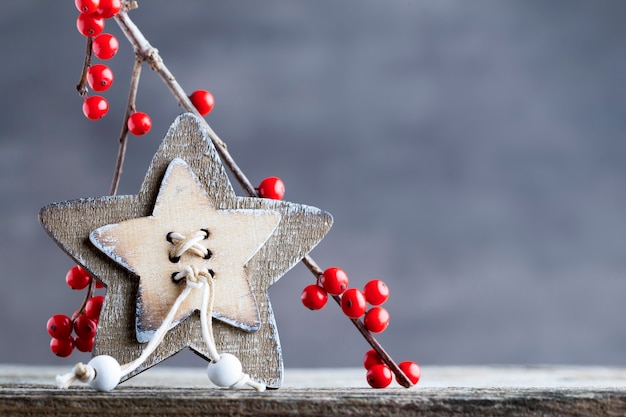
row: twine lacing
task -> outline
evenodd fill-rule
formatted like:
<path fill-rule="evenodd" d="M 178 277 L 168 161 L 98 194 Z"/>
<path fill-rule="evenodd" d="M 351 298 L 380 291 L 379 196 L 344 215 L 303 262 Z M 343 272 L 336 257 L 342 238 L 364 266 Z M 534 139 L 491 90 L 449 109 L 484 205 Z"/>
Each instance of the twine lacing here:
<path fill-rule="evenodd" d="M 60 388 L 68 388 L 73 382 L 78 381 L 86 383 L 94 379 L 95 375 L 95 370 L 91 367 L 80 362 L 75 365 L 73 369 L 70 373 L 63 375 L 57 375 L 56 380 L 56 385 Z"/>
<path fill-rule="evenodd" d="M 186 287 L 177 298 L 159 327 L 140 356 L 136 359 L 121 366 L 122 378 L 136 370 L 157 348 L 163 340 L 173 321 L 181 305 L 193 290 L 202 290 L 202 301 L 200 314 L 202 335 L 204 341 L 208 349 L 209 359 L 214 363 L 219 362 L 220 358 L 214 338 L 212 324 L 212 313 L 214 302 L 214 275 L 212 270 L 201 270 L 192 265 L 185 265 L 183 270 L 172 275 L 172 280 L 178 283 L 185 279 Z M 204 229 L 187 236 L 174 232 L 168 233 L 167 240 L 173 245 L 169 252 L 171 262 L 178 262 L 183 254 L 188 253 L 207 259 L 211 257 L 211 251 L 198 243 L 208 237 L 208 231 Z M 56 385 L 60 388 L 68 388 L 74 381 L 88 382 L 94 379 L 95 371 L 91 366 L 78 363 L 69 374 L 56 376 Z M 239 379 L 230 388 L 237 389 L 249 386 L 259 391 L 265 391 L 266 385 L 252 380 L 248 374 L 242 373 Z"/>
<path fill-rule="evenodd" d="M 202 258 L 207 259 L 210 257 L 210 251 L 205 247 L 199 244 L 200 241 L 208 238 L 209 232 L 205 229 L 193 233 L 189 238 L 177 232 L 172 232 L 168 233 L 166 238 L 173 245 L 169 252 L 169 258 L 173 261 L 178 261 L 182 255 L 184 253 L 188 251 Z"/>

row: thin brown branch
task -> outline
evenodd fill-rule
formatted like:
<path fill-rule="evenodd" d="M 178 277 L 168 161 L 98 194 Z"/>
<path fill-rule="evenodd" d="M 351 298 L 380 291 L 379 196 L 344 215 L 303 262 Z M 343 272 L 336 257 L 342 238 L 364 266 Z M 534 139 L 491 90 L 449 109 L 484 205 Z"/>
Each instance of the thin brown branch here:
<path fill-rule="evenodd" d="M 86 312 L 85 311 L 87 303 L 94 295 L 95 290 L 96 286 L 96 281 L 94 278 L 90 278 L 90 279 L 85 297 L 79 309 L 75 311 L 71 318 L 72 323 L 81 315 Z"/>
<path fill-rule="evenodd" d="M 193 105 L 187 95 L 168 68 L 164 64 L 158 52 L 147 40 L 128 15 L 127 11 L 121 11 L 114 18 L 129 41 L 135 47 L 135 54 L 142 57 L 161 78 L 177 100 L 180 106 L 187 112 L 193 113 L 202 120 L 204 119 Z M 211 139 L 217 146 L 226 148 L 226 145 L 204 120 L 204 125 Z"/>
<path fill-rule="evenodd" d="M 87 86 L 87 73 L 91 64 L 93 37 L 87 37 L 86 45 L 85 56 L 81 73 L 80 78 L 76 86 L 77 91 L 81 96 L 85 97 L 88 91 Z"/>
<path fill-rule="evenodd" d="M 114 18 L 127 38 L 134 47 L 136 56 L 148 62 L 151 67 L 161 78 L 185 111 L 193 113 L 202 121 L 209 137 L 215 146 L 224 164 L 231 172 L 244 191 L 250 196 L 258 196 L 256 189 L 238 166 L 228 151 L 225 143 L 221 140 L 195 108 L 182 88 L 178 83 L 173 75 L 165 65 L 157 50 L 152 47 L 140 30 L 129 17 L 127 11 L 123 10 Z M 383 361 L 392 371 L 395 375 L 399 384 L 407 388 L 413 386 L 410 380 L 365 327 L 359 319 L 350 319 L 365 339 L 380 356 Z M 301 260 L 310 271 L 317 279 L 323 272 L 311 257 L 307 255 Z M 340 298 L 335 295 L 334 300 L 340 304 Z"/>
<path fill-rule="evenodd" d="M 137 55 L 134 65 L 132 73 L 126 110 L 120 134 L 118 153 L 112 182 L 110 191 L 110 195 L 115 195 L 117 192 L 123 169 L 127 145 L 128 133 L 128 120 L 130 116 L 135 110 L 136 99 L 141 72 L 143 59 Z"/>
<path fill-rule="evenodd" d="M 165 65 L 157 50 L 148 41 L 143 34 L 130 18 L 126 11 L 121 11 L 114 18 L 131 44 L 135 49 L 135 54 L 142 57 L 160 77 L 177 100 L 179 104 L 185 111 L 193 113 L 201 120 L 208 135 L 215 146 L 223 162 L 229 169 L 240 185 L 247 194 L 251 196 L 258 196 L 255 188 L 235 162 L 227 149 L 227 145 L 219 137 L 208 124 L 204 118 L 193 105 L 188 96 L 177 81 L 173 75 Z"/>

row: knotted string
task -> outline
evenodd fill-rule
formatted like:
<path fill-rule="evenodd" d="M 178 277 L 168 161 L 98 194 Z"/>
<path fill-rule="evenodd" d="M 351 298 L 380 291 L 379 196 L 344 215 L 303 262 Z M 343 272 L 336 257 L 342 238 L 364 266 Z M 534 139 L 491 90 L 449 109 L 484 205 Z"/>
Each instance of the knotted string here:
<path fill-rule="evenodd" d="M 204 258 L 208 257 L 210 252 L 207 248 L 199 244 L 200 241 L 206 239 L 208 236 L 208 231 L 204 230 L 200 230 L 188 237 L 176 232 L 172 232 L 168 233 L 167 238 L 173 245 L 169 252 L 170 259 L 177 259 L 181 257 L 183 253 L 189 251 L 198 256 Z"/>
<path fill-rule="evenodd" d="M 203 338 L 209 351 L 210 360 L 215 363 L 220 360 L 220 356 L 217 350 L 213 333 L 212 322 L 212 312 L 214 301 L 214 282 L 213 277 L 209 275 L 208 279 L 204 276 L 201 277 L 202 282 L 204 287 L 203 292 L 203 297 L 201 309 L 201 326 Z"/>
<path fill-rule="evenodd" d="M 121 366 L 122 376 L 126 376 L 135 370 L 153 353 L 163 340 L 181 305 L 193 289 L 201 287 L 198 282 L 188 278 L 186 284 L 187 284 L 185 288 L 177 298 L 167 315 L 140 356 L 138 358 L 131 362 Z"/>
<path fill-rule="evenodd" d="M 95 376 L 95 370 L 91 367 L 80 362 L 75 365 L 73 369 L 70 373 L 63 375 L 57 375 L 56 380 L 56 385 L 60 388 L 67 389 L 73 382 L 78 381 L 86 383 L 92 380 Z"/>

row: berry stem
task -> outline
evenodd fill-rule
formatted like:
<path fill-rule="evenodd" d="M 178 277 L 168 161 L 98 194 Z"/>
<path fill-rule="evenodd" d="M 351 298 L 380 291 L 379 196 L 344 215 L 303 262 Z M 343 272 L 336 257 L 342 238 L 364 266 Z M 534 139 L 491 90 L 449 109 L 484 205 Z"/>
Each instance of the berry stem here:
<path fill-rule="evenodd" d="M 227 146 L 218 136 L 199 113 L 173 75 L 165 65 L 157 50 L 151 45 L 140 30 L 129 17 L 125 7 L 115 16 L 115 20 L 128 40 L 134 47 L 138 61 L 146 61 L 150 66 L 160 77 L 185 111 L 195 114 L 202 122 L 209 137 L 215 146 L 224 164 L 231 172 L 241 187 L 249 196 L 258 197 L 258 192 L 236 163 L 228 151 Z M 380 356 L 383 361 L 396 376 L 399 384 L 407 388 L 413 385 L 405 374 L 362 323 L 359 319 L 350 319 L 365 339 Z M 317 279 L 324 273 L 310 256 L 306 255 L 302 260 L 305 265 Z M 340 297 L 333 296 L 336 302 L 341 304 Z"/>
<path fill-rule="evenodd" d="M 123 169 L 127 145 L 128 133 L 128 124 L 127 122 L 130 116 L 135 110 L 136 99 L 143 61 L 140 57 L 136 57 L 131 77 L 127 106 L 120 135 L 118 153 L 113 178 L 110 190 L 110 195 L 115 195 L 118 189 Z"/>
<path fill-rule="evenodd" d="M 81 315 L 85 312 L 85 310 L 87 303 L 93 296 L 95 291 L 96 285 L 95 279 L 91 278 L 88 285 L 86 295 L 79 309 L 72 315 L 71 319 L 72 323 Z"/>
<path fill-rule="evenodd" d="M 87 37 L 86 44 L 85 57 L 79 81 L 76 86 L 77 91 L 82 97 L 86 96 L 88 91 L 87 86 L 87 73 L 91 65 L 93 38 L 91 37 Z"/>

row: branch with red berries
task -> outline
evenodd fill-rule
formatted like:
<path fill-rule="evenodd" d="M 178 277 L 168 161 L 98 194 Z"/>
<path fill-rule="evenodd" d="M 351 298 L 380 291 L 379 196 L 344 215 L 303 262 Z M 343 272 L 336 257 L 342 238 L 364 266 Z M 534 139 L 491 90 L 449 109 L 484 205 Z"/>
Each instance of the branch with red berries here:
<path fill-rule="evenodd" d="M 301 295 L 301 300 L 304 306 L 312 310 L 320 310 L 326 305 L 329 295 L 340 305 L 343 312 L 353 323 L 372 347 L 364 356 L 363 365 L 367 371 L 366 378 L 371 387 L 378 388 L 388 387 L 392 380 L 392 370 L 395 375 L 398 383 L 406 387 L 416 384 L 420 380 L 421 370 L 416 363 L 409 361 L 401 362 L 398 366 L 372 335 L 372 333 L 382 333 L 387 327 L 391 318 L 388 312 L 382 305 L 389 299 L 389 289 L 383 280 L 375 279 L 367 282 L 362 292 L 359 288 L 349 288 L 349 280 L 347 274 L 339 267 L 330 267 L 318 275 L 317 282 L 305 287 Z M 403 383 L 401 375 L 405 376 L 410 381 L 411 385 Z M 367 303 L 372 306 L 368 311 Z"/>
<path fill-rule="evenodd" d="M 119 140 L 119 147 L 110 194 L 116 194 L 123 169 L 128 134 L 143 135 L 149 132 L 152 124 L 150 117 L 145 113 L 137 111 L 135 103 L 142 66 L 145 62 L 158 74 L 183 109 L 196 115 L 202 121 L 224 164 L 249 196 L 282 200 L 285 190 L 284 184 L 279 178 L 269 177 L 262 181 L 258 187 L 254 187 L 232 158 L 225 144 L 210 127 L 204 118 L 214 107 L 214 99 L 209 91 L 197 90 L 188 96 L 164 63 L 157 50 L 153 48 L 128 15 L 129 11 L 138 7 L 135 0 L 74 0 L 79 13 L 77 20 L 77 30 L 87 38 L 84 65 L 76 88 L 83 99 L 83 112 L 88 119 L 97 120 L 106 115 L 109 107 L 106 99 L 100 95 L 89 95 L 89 88 L 98 93 L 106 91 L 113 83 L 114 77 L 109 67 L 103 64 L 92 64 L 92 55 L 101 60 L 107 60 L 116 55 L 120 42 L 112 35 L 104 32 L 105 23 L 113 18 L 135 50 L 136 59 L 131 78 L 128 101 Z M 300 296 L 304 306 L 314 310 L 324 307 L 329 295 L 334 299 L 372 348 L 364 357 L 364 366 L 367 370 L 367 381 L 373 388 L 384 388 L 390 384 L 394 374 L 399 384 L 408 388 L 417 383 L 420 377 L 420 368 L 416 363 L 407 361 L 397 364 L 372 335 L 385 330 L 389 322 L 389 313 L 381 306 L 389 297 L 389 290 L 382 280 L 372 280 L 366 284 L 363 291 L 348 287 L 349 282 L 346 273 L 336 266 L 323 271 L 308 254 L 302 261 L 315 277 L 316 283 L 306 287 Z M 68 274 L 68 283 L 73 289 L 81 286 L 70 283 L 80 279 L 87 282 L 82 288 L 89 287 L 82 307 L 70 318 L 61 314 L 51 317 L 48 323 L 48 331 L 52 337 L 51 350 L 59 356 L 68 356 L 75 347 L 82 351 L 91 351 L 102 299 L 93 295 L 96 283 L 81 267 L 74 267 Z M 76 331 L 76 339 L 72 335 L 72 331 Z"/>
<path fill-rule="evenodd" d="M 53 353 L 60 357 L 67 357 L 73 352 L 74 348 L 82 352 L 89 352 L 93 350 L 99 317 L 104 299 L 104 295 L 94 295 L 95 290 L 104 287 L 91 277 L 86 270 L 77 265 L 71 268 L 66 275 L 66 284 L 74 290 L 82 290 L 87 289 L 85 298 L 79 309 L 70 317 L 63 314 L 52 315 L 47 323 L 47 331 L 51 337 L 50 348 Z"/>

